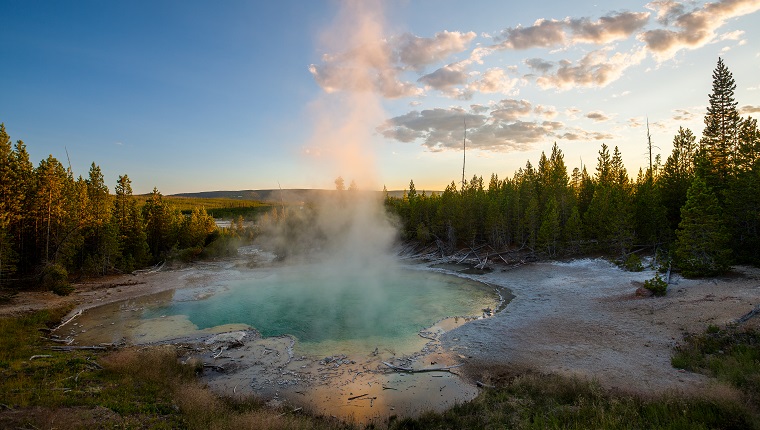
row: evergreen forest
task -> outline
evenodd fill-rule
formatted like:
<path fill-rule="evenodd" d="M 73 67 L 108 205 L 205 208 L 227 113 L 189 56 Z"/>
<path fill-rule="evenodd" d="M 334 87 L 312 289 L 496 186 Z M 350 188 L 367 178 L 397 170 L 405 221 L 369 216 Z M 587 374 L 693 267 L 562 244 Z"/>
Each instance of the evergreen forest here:
<path fill-rule="evenodd" d="M 535 166 L 529 161 L 510 178 L 501 179 L 493 173 L 487 185 L 482 177 L 475 176 L 469 181 L 463 180 L 460 188 L 454 181 L 440 194 L 418 193 L 412 180 L 402 198 L 385 197 L 386 206 L 401 219 L 403 238 L 433 246 L 444 255 L 460 247 L 489 246 L 496 250 L 518 249 L 539 257 L 557 258 L 583 254 L 603 255 L 623 261 L 634 252 L 644 251 L 657 255 L 661 264 L 680 270 L 685 276 L 708 276 L 723 273 L 733 264 L 760 264 L 760 134 L 756 119 L 740 116 L 734 94 L 737 83 L 720 57 L 712 75 L 713 81 L 702 134 L 699 141 L 691 129 L 680 128 L 673 138 L 673 149 L 663 164 L 660 155 L 652 156 L 652 142 L 648 135 L 644 141 L 649 151 L 649 165 L 639 169 L 634 181 L 624 165 L 621 152 L 602 143 L 594 170 L 576 166 L 569 174 L 561 149 L 555 143 L 548 157 L 543 153 Z"/>
<path fill-rule="evenodd" d="M 663 164 L 659 155 L 651 156 L 652 142 L 648 141 L 649 165 L 639 169 L 635 181 L 630 177 L 617 147 L 601 146 L 595 167 L 590 173 L 584 165 L 569 172 L 562 152 L 555 143 L 548 157 L 543 153 L 535 166 L 529 161 L 510 178 L 500 179 L 493 173 L 486 185 L 482 177 L 451 184 L 440 194 L 417 193 L 413 180 L 402 198 L 385 197 L 386 208 L 400 219 L 402 238 L 438 248 L 444 255 L 459 248 L 488 245 L 497 250 L 521 250 L 538 257 L 549 258 L 595 254 L 621 258 L 641 250 L 654 253 L 687 276 L 707 276 L 723 273 L 733 264 L 760 264 L 760 134 L 756 119 L 740 116 L 734 94 L 736 83 L 721 58 L 713 73 L 713 83 L 701 138 L 681 127 L 673 139 L 673 150 Z M 212 216 L 202 207 L 187 208 L 184 214 L 155 188 L 148 196 L 134 196 L 128 175 L 119 176 L 112 195 L 99 166 L 93 162 L 86 177 L 77 176 L 52 155 L 33 166 L 23 140 L 12 143 L 4 124 L 0 124 L 0 286 L 42 287 L 65 292 L 71 276 L 92 276 L 129 272 L 172 257 L 188 260 L 205 255 L 216 256 L 235 255 L 234 238 L 252 235 L 240 218 L 228 228 L 218 230 Z"/>

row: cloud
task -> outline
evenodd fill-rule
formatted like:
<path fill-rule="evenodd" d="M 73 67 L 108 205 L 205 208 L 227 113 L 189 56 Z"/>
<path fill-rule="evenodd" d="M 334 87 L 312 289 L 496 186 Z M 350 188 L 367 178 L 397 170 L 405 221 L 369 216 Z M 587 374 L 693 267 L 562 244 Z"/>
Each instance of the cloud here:
<path fill-rule="evenodd" d="M 724 41 L 728 40 L 735 41 L 739 40 L 744 36 L 745 32 L 742 30 L 736 30 L 734 31 L 722 34 L 718 37 L 719 42 L 720 41 Z"/>
<path fill-rule="evenodd" d="M 659 0 L 650 2 L 646 6 L 648 9 L 656 11 L 657 15 L 657 21 L 664 25 L 668 25 L 673 20 L 684 13 L 686 7 L 681 3 L 670 0 Z"/>
<path fill-rule="evenodd" d="M 323 55 L 321 63 L 309 65 L 309 71 L 323 90 L 329 93 L 341 91 L 361 92 L 366 91 L 373 91 L 387 98 L 397 98 L 423 95 L 423 90 L 413 83 L 401 79 L 401 74 L 406 70 L 421 71 L 425 66 L 439 62 L 451 55 L 465 50 L 476 35 L 473 31 L 466 33 L 445 31 L 437 33 L 431 38 L 422 38 L 406 33 L 389 41 L 379 40 L 368 42 L 340 53 Z M 447 82 L 454 79 L 456 70 L 442 68 L 421 81 L 427 85 L 445 87 Z M 483 56 L 488 52 L 480 49 L 476 55 Z M 465 63 L 460 68 L 459 72 L 463 74 Z"/>
<path fill-rule="evenodd" d="M 423 91 L 411 82 L 404 82 L 399 79 L 397 71 L 389 68 L 375 68 L 350 65 L 352 64 L 326 62 L 325 64 L 319 65 L 311 64 L 309 70 L 315 80 L 325 92 L 330 93 L 341 91 L 359 92 L 374 91 L 386 98 L 392 98 L 409 97 L 422 95 Z"/>
<path fill-rule="evenodd" d="M 600 111 L 593 111 L 586 114 L 585 117 L 592 120 L 596 122 L 603 122 L 609 120 L 609 118 L 607 115 Z"/>
<path fill-rule="evenodd" d="M 476 80 L 467 86 L 467 90 L 472 92 L 487 93 L 495 93 L 508 94 L 512 93 L 520 80 L 508 77 L 504 70 L 500 68 L 490 68 L 483 73 L 481 78 Z"/>
<path fill-rule="evenodd" d="M 720 0 L 714 3 L 707 3 L 688 12 L 682 6 L 678 7 L 672 1 L 662 1 L 649 3 L 647 7 L 657 12 L 660 22 L 670 26 L 671 22 L 674 29 L 656 29 L 645 31 L 638 36 L 654 54 L 661 61 L 671 58 L 681 49 L 697 49 L 716 39 L 716 31 L 730 19 L 752 13 L 760 10 L 760 0 Z"/>
<path fill-rule="evenodd" d="M 760 106 L 745 105 L 738 109 L 739 113 L 743 115 L 746 114 L 756 113 L 760 113 Z"/>
<path fill-rule="evenodd" d="M 552 106 L 537 105 L 534 109 L 534 113 L 546 119 L 551 119 L 555 118 L 558 114 L 556 107 Z"/>
<path fill-rule="evenodd" d="M 468 134 L 469 147 L 496 152 L 507 152 L 517 150 L 529 150 L 533 144 L 546 141 L 550 136 L 554 136 L 556 131 L 563 127 L 563 123 L 548 121 L 517 121 L 512 123 L 502 122 L 489 122 Z"/>
<path fill-rule="evenodd" d="M 444 31 L 435 34 L 433 38 L 423 38 L 407 33 L 400 36 L 391 42 L 395 57 L 399 63 L 413 70 L 419 71 L 424 69 L 428 65 L 443 61 L 451 55 L 457 53 L 464 51 L 477 34 L 473 32 L 462 33 L 457 31 L 452 32 L 448 31 Z"/>
<path fill-rule="evenodd" d="M 577 119 L 579 114 L 582 112 L 580 108 L 574 107 L 570 107 L 565 110 L 565 115 L 570 119 Z"/>
<path fill-rule="evenodd" d="M 587 54 L 576 63 L 566 60 L 560 60 L 558 70 L 552 74 L 547 74 L 536 78 L 537 85 L 544 89 L 551 89 L 566 90 L 576 87 L 603 87 L 620 78 L 625 70 L 630 67 L 639 64 L 646 56 L 645 50 L 639 49 L 629 53 L 618 52 L 610 55 L 611 47 L 605 47 Z"/>
<path fill-rule="evenodd" d="M 628 121 L 628 127 L 635 128 L 639 128 L 643 126 L 644 124 L 645 119 L 640 117 L 636 118 L 629 118 Z"/>
<path fill-rule="evenodd" d="M 556 137 L 563 140 L 578 141 L 589 141 L 593 140 L 597 141 L 602 140 L 609 140 L 614 139 L 614 135 L 607 133 L 592 131 L 588 131 L 575 127 Z"/>
<path fill-rule="evenodd" d="M 530 69 L 542 74 L 548 73 L 551 69 L 555 67 L 555 64 L 549 61 L 543 59 L 537 58 L 531 58 L 523 61 Z"/>
<path fill-rule="evenodd" d="M 613 94 L 612 97 L 613 98 L 618 98 L 627 96 L 631 94 L 631 91 L 627 90 L 617 94 Z"/>
<path fill-rule="evenodd" d="M 491 111 L 491 116 L 501 121 L 513 121 L 530 114 L 533 110 L 531 103 L 525 100 L 505 99 L 496 104 Z"/>
<path fill-rule="evenodd" d="M 588 18 L 567 18 L 560 20 L 539 19 L 532 25 L 528 27 L 520 26 L 503 30 L 497 38 L 498 44 L 493 48 L 503 50 L 521 50 L 533 48 L 544 48 L 563 47 L 580 43 L 603 44 L 627 38 L 646 25 L 650 14 L 646 12 L 624 12 L 605 16 L 597 20 L 592 20 Z"/>
<path fill-rule="evenodd" d="M 546 48 L 566 45 L 565 26 L 561 21 L 553 20 L 539 19 L 531 27 L 523 27 L 509 28 L 502 31 L 499 39 L 504 41 L 495 46 L 496 49 L 510 49 L 521 50 L 540 47 Z"/>
<path fill-rule="evenodd" d="M 454 86 L 467 84 L 468 76 L 462 63 L 456 63 L 442 67 L 429 74 L 425 75 L 418 79 L 419 82 L 434 89 L 441 90 Z"/>
<path fill-rule="evenodd" d="M 377 131 L 385 137 L 405 142 L 410 142 L 420 139 L 424 140 L 424 145 L 432 149 L 448 146 L 457 140 L 461 143 L 465 120 L 468 127 L 479 127 L 485 123 L 486 116 L 470 113 L 460 108 L 437 108 L 420 111 L 412 111 L 406 114 L 389 119 L 377 127 Z M 459 136 L 454 139 L 455 133 Z"/>
<path fill-rule="evenodd" d="M 605 16 L 596 21 L 591 21 L 586 18 L 565 20 L 572 31 L 573 35 L 573 43 L 584 43 L 605 44 L 614 41 L 628 38 L 635 32 L 641 29 L 647 24 L 650 14 L 647 12 L 623 12 L 616 15 Z"/>
<path fill-rule="evenodd" d="M 506 152 L 531 149 L 534 144 L 558 139 L 571 140 L 602 140 L 615 138 L 611 134 L 574 127 L 569 129 L 563 122 L 529 118 L 538 112 L 543 116 L 556 115 L 556 108 L 549 106 L 534 106 L 526 100 L 504 99 L 488 107 L 481 105 L 472 105 L 470 112 L 458 107 L 414 111 L 387 120 L 377 127 L 377 131 L 385 137 L 407 143 L 418 141 L 430 151 L 458 150 L 462 147 L 463 127 L 466 119 L 468 147 L 493 152 Z"/>
<path fill-rule="evenodd" d="M 673 120 L 681 122 L 685 122 L 690 121 L 694 119 L 696 115 L 693 113 L 684 109 L 675 109 L 674 114 L 672 118 Z"/>
<path fill-rule="evenodd" d="M 490 107 L 478 104 L 475 104 L 470 106 L 471 110 L 475 113 L 478 114 L 486 112 L 490 110 Z"/>

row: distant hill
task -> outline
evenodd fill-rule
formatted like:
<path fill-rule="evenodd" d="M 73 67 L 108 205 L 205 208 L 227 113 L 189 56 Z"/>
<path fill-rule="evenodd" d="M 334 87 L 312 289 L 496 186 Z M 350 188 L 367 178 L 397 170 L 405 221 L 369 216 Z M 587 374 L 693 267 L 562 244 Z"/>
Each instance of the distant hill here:
<path fill-rule="evenodd" d="M 224 198 L 242 200 L 254 200 L 268 202 L 277 202 L 281 201 L 290 202 L 303 202 L 312 201 L 328 194 L 336 192 L 334 190 L 314 189 L 265 189 L 263 190 L 216 191 L 210 191 L 191 193 L 183 193 L 171 195 L 178 197 L 205 198 Z M 405 190 L 392 190 L 387 193 L 392 197 L 402 197 Z M 427 196 L 432 192 L 426 191 Z M 440 190 L 434 193 L 441 194 Z M 376 193 L 382 194 L 381 190 Z"/>

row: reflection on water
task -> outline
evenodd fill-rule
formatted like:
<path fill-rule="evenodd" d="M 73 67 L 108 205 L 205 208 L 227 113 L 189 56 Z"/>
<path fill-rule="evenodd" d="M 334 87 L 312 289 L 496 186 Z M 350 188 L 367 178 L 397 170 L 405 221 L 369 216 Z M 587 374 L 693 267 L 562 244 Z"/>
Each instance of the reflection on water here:
<path fill-rule="evenodd" d="M 480 315 L 485 307 L 495 308 L 499 297 L 494 290 L 480 283 L 433 272 L 414 270 L 395 270 L 372 277 L 349 274 L 326 273 L 312 266 L 298 266 L 283 268 L 243 272 L 235 279 L 210 277 L 208 285 L 167 292 L 89 310 L 79 322 L 85 333 L 77 332 L 80 344 L 85 337 L 95 341 L 112 342 L 124 337 L 133 342 L 141 343 L 195 334 L 199 330 L 219 332 L 222 326 L 239 328 L 241 324 L 256 328 L 265 337 L 289 334 L 298 338 L 298 348 L 304 352 L 322 353 L 341 346 L 350 350 L 372 350 L 377 347 L 405 350 L 409 348 L 418 349 L 424 343 L 417 333 L 444 317 Z"/>

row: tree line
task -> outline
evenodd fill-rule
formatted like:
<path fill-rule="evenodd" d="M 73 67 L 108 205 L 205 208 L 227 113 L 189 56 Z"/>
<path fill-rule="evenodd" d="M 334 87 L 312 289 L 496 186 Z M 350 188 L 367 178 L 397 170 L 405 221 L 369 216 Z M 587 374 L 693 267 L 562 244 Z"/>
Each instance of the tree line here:
<path fill-rule="evenodd" d="M 647 248 L 670 260 L 688 276 L 721 274 L 733 263 L 760 264 L 760 134 L 756 119 L 739 116 L 734 95 L 736 83 L 720 57 L 713 73 L 712 91 L 704 121 L 705 127 L 699 142 L 691 130 L 680 128 L 673 140 L 673 150 L 663 165 L 659 155 L 651 156 L 651 140 L 646 141 L 650 150 L 649 166 L 639 170 L 635 180 L 631 179 L 618 149 L 602 144 L 593 173 L 589 173 L 585 166 L 575 167 L 569 175 L 562 152 L 555 143 L 548 158 L 543 152 L 536 166 L 529 161 L 510 178 L 500 179 L 493 173 L 487 184 L 478 176 L 463 182 L 460 189 L 454 181 L 440 194 L 418 193 L 412 180 L 402 199 L 385 196 L 386 207 L 400 218 L 404 238 L 438 246 L 444 252 L 453 252 L 457 247 L 487 244 L 496 249 L 522 249 L 549 257 L 596 253 L 625 257 L 635 250 Z"/>
<path fill-rule="evenodd" d="M 93 162 L 86 178 L 74 176 L 73 172 L 51 155 L 34 168 L 23 140 L 18 140 L 13 146 L 4 124 L 0 124 L 0 286 L 16 284 L 31 286 L 42 283 L 52 288 L 68 285 L 69 273 L 80 275 L 99 275 L 131 271 L 160 261 L 171 255 L 189 259 L 204 252 L 230 253 L 230 245 L 215 241 L 224 235 L 233 236 L 243 232 L 242 219 L 232 223 L 231 229 L 218 230 L 213 219 L 204 208 L 194 207 L 187 216 L 168 203 L 156 188 L 141 203 L 133 193 L 128 175 L 119 176 L 113 195 L 105 183 L 100 167 Z M 218 249 L 208 249 L 213 242 Z"/>

